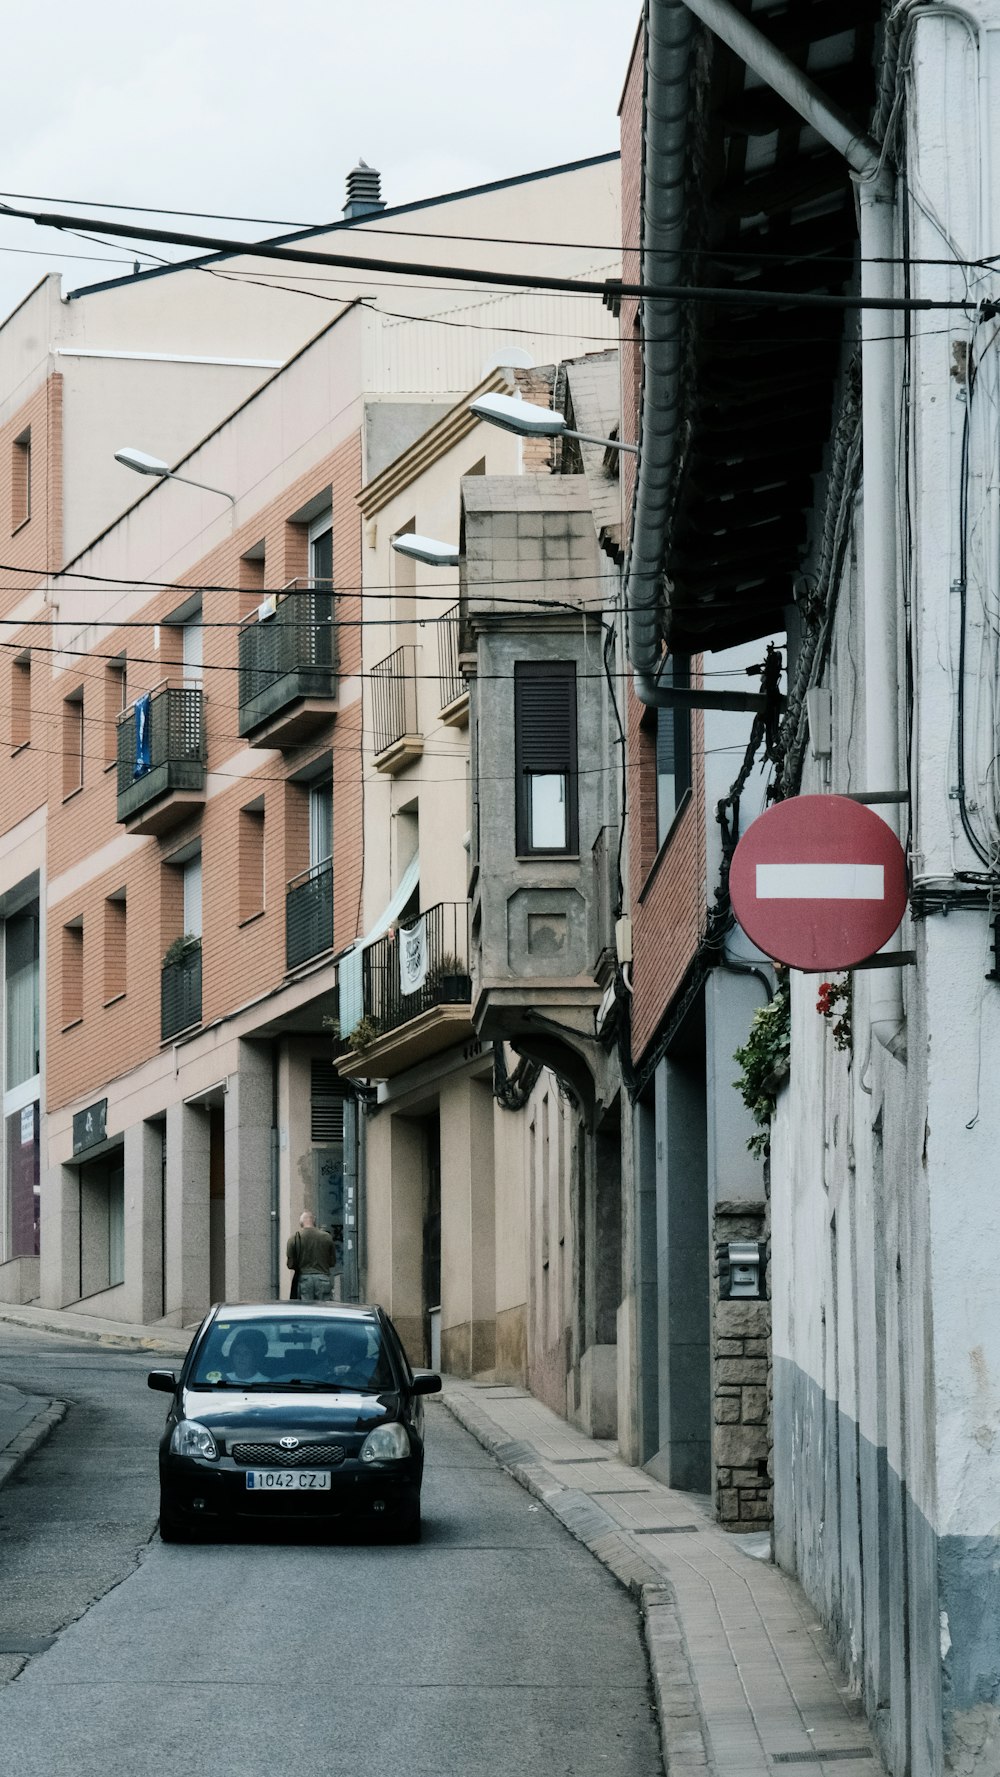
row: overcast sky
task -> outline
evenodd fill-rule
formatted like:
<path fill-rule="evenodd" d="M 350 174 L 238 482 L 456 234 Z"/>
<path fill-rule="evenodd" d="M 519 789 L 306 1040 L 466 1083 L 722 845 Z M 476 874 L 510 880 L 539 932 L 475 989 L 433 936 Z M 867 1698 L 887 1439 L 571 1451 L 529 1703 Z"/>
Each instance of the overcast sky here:
<path fill-rule="evenodd" d="M 382 172 L 382 195 L 390 205 L 618 148 L 617 105 L 640 9 L 639 0 L 505 0 L 493 7 L 452 0 L 171 0 L 169 5 L 136 5 L 134 0 L 51 0 L 42 8 L 7 8 L 4 25 L 5 100 L 0 117 L 0 189 L 79 204 L 83 200 L 226 212 L 311 224 L 340 218 L 346 173 L 361 156 Z M 116 274 L 115 264 L 68 257 L 98 254 L 128 269 L 136 255 L 129 247 L 94 245 L 16 220 L 0 222 L 0 319 L 8 313 L 47 270 L 62 270 L 64 291 Z M 268 230 L 179 220 L 176 227 L 254 235 Z M 182 257 L 182 250 L 163 247 L 164 257 Z"/>

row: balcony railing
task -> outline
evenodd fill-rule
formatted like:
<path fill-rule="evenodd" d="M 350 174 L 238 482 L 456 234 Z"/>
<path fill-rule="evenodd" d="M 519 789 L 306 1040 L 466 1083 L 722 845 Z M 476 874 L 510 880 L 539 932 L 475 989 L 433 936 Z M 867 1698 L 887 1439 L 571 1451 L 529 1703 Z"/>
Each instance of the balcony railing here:
<path fill-rule="evenodd" d="M 183 792 L 186 804 L 203 794 L 205 777 L 205 744 L 202 690 L 198 686 L 164 684 L 149 694 L 148 706 L 142 698 L 119 718 L 117 733 L 117 819 L 127 823 L 174 792 Z M 146 708 L 148 733 L 137 735 L 137 705 Z"/>
<path fill-rule="evenodd" d="M 405 757 L 419 755 L 423 747 L 418 730 L 415 648 L 411 645 L 403 645 L 372 669 L 371 680 L 373 715 L 373 743 L 377 761 L 394 750 Z"/>
<path fill-rule="evenodd" d="M 456 603 L 437 620 L 440 688 L 440 708 L 446 711 L 468 696 L 468 685 L 459 668 L 463 624 L 461 603 Z"/>
<path fill-rule="evenodd" d="M 165 1042 L 187 1028 L 200 1023 L 202 1015 L 202 951 L 200 943 L 189 947 L 177 959 L 164 963 L 161 973 L 161 1039 Z"/>
<path fill-rule="evenodd" d="M 275 604 L 273 615 L 262 617 L 259 612 L 246 619 L 239 633 L 239 734 L 244 737 L 307 701 L 321 700 L 328 706 L 337 695 L 337 657 L 333 591 L 307 582 L 292 582 Z M 309 713 L 323 721 L 329 714 L 329 707 Z"/>
<path fill-rule="evenodd" d="M 327 860 L 310 868 L 288 882 L 286 894 L 286 968 L 294 969 L 331 949 L 333 942 L 333 860 Z"/>
<path fill-rule="evenodd" d="M 469 949 L 468 902 L 436 904 L 403 931 L 383 936 L 364 951 L 364 1010 L 379 1035 L 402 1026 L 429 1009 L 445 1005 L 468 1005 L 471 1001 Z M 410 981 L 419 983 L 408 990 Z"/>

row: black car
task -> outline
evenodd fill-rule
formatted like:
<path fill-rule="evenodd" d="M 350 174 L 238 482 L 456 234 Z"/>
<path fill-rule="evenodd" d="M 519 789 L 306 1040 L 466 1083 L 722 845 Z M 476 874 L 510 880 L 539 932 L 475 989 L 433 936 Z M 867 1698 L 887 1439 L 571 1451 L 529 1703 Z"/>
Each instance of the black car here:
<path fill-rule="evenodd" d="M 281 1520 L 326 1524 L 342 1518 L 370 1524 L 403 1541 L 419 1541 L 423 1445 L 423 1396 L 442 1388 L 438 1374 L 412 1371 L 394 1326 L 381 1308 L 298 1302 L 214 1306 L 197 1331 L 179 1376 L 163 1369 L 149 1372 L 148 1385 L 173 1395 L 159 1451 L 161 1540 L 183 1541 L 225 1525 Z"/>

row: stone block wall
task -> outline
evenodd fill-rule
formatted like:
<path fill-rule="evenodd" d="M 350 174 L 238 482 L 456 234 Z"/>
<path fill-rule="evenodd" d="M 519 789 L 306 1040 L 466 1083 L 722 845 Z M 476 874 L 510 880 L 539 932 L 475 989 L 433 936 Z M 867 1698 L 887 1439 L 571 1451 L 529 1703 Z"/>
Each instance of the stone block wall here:
<path fill-rule="evenodd" d="M 762 1203 L 720 1203 L 715 1210 L 713 1234 L 713 1462 L 716 1514 L 722 1528 L 734 1531 L 769 1529 L 772 1519 L 770 1375 L 771 1367 L 771 1309 L 770 1300 L 720 1299 L 716 1245 L 738 1240 L 759 1241 L 765 1239 L 766 1205 Z"/>

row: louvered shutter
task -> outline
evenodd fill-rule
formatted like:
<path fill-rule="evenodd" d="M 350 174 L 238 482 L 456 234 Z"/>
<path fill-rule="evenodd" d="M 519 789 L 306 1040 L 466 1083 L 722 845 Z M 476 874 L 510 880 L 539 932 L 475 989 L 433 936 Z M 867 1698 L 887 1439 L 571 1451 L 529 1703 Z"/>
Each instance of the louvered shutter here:
<path fill-rule="evenodd" d="M 576 674 L 574 662 L 521 662 L 515 664 L 515 748 L 517 851 L 522 854 L 532 849 L 530 841 L 530 776 L 535 775 L 564 775 L 567 781 L 568 813 L 566 850 L 578 850 L 576 691 Z"/>
<path fill-rule="evenodd" d="M 311 1064 L 311 1141 L 314 1146 L 326 1147 L 341 1144 L 344 1138 L 344 1101 L 342 1085 L 332 1063 L 314 1058 Z"/>

